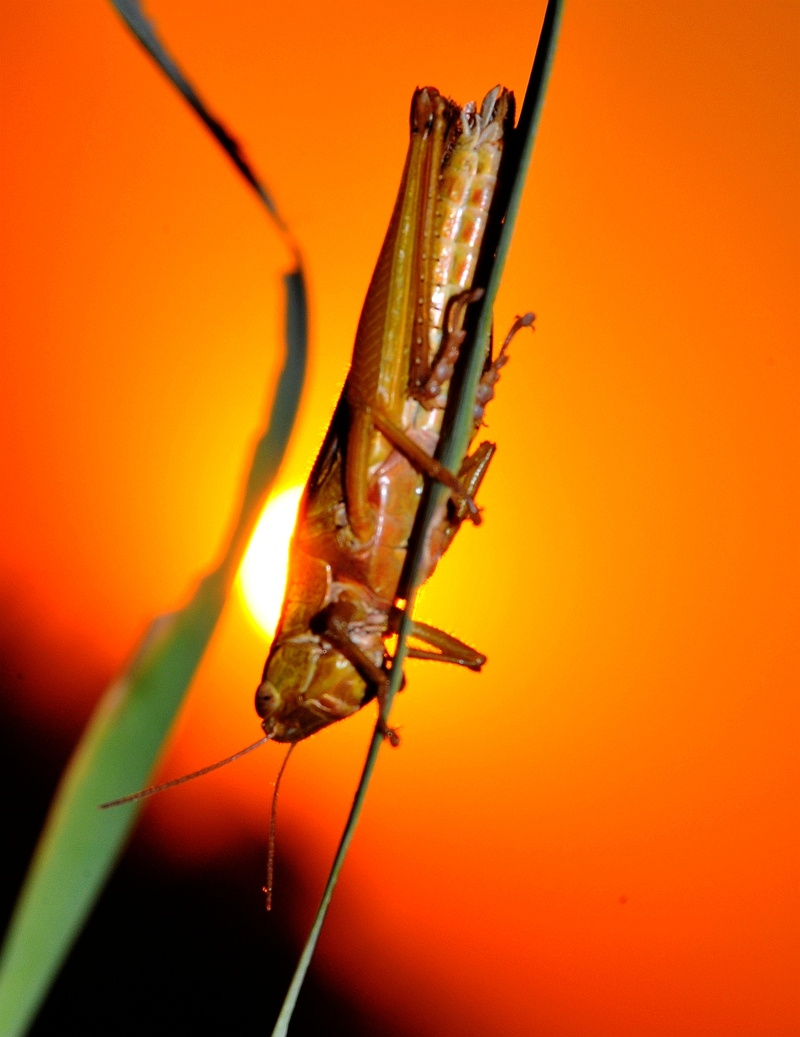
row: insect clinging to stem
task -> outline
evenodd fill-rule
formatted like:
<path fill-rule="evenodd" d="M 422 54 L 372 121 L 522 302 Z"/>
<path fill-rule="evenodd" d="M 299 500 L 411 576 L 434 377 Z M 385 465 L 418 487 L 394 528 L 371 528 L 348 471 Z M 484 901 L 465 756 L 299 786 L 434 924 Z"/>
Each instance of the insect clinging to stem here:
<path fill-rule="evenodd" d="M 281 618 L 256 695 L 256 707 L 267 739 L 293 743 L 349 715 L 386 690 L 391 660 L 385 641 L 397 628 L 408 542 L 421 503 L 424 477 L 444 483 L 451 493 L 427 530 L 421 582 L 428 578 L 464 520 L 481 521 L 475 497 L 496 447 L 485 441 L 463 458 L 456 474 L 435 459 L 454 370 L 467 334 L 469 307 L 484 294 L 474 280 L 501 173 L 504 146 L 513 127 L 514 95 L 499 85 L 487 93 L 479 109 L 473 102 L 460 107 L 430 87 L 416 90 L 411 104 L 411 138 L 398 197 L 358 325 L 350 371 L 327 434 L 305 489 L 291 548 L 288 583 Z M 449 662 L 479 671 L 486 657 L 440 629 L 414 621 L 409 657 Z M 515 331 L 534 322 L 532 313 L 518 319 L 495 358 L 487 357 L 474 405 L 473 436 L 479 428 Z"/>
<path fill-rule="evenodd" d="M 224 765 L 269 740 L 293 744 L 385 695 L 393 662 L 386 643 L 397 632 L 403 603 L 409 542 L 420 510 L 426 478 L 444 484 L 450 492 L 422 534 L 425 546 L 419 583 L 430 577 L 464 520 L 482 521 L 475 499 L 496 448 L 486 440 L 462 457 L 456 472 L 445 467 L 436 457 L 458 360 L 475 325 L 469 321 L 470 307 L 484 296 L 484 286 L 476 283 L 484 249 L 494 241 L 493 223 L 503 218 L 497 203 L 503 178 L 503 156 L 514 127 L 514 96 L 500 85 L 488 92 L 479 108 L 472 102 L 460 107 L 430 86 L 415 90 L 411 106 L 411 137 L 397 199 L 358 324 L 350 369 L 328 430 L 305 487 L 291 545 L 287 586 L 280 620 L 255 697 L 265 737 L 233 756 L 189 775 L 105 805 L 132 801 Z M 478 671 L 486 657 L 443 630 L 413 620 L 408 657 L 456 664 Z M 495 357 L 487 355 L 473 404 L 472 437 L 479 431 L 516 331 L 533 325 L 533 313 L 517 318 Z M 384 723 L 382 733 L 397 745 L 397 734 Z"/>

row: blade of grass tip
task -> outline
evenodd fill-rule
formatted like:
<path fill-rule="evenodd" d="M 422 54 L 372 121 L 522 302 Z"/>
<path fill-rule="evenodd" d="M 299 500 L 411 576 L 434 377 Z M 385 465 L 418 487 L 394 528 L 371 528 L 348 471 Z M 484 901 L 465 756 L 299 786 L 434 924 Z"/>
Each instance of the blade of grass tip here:
<path fill-rule="evenodd" d="M 493 309 L 511 242 L 544 101 L 550 72 L 555 53 L 564 0 L 549 0 L 542 23 L 542 27 L 517 126 L 513 134 L 506 194 L 501 200 L 505 208 L 501 218 L 493 221 L 498 240 L 486 248 L 487 266 L 476 275 L 477 283 L 486 283 L 485 293 L 474 309 L 477 348 L 471 352 L 464 366 L 464 374 L 460 389 L 468 402 L 455 412 L 451 434 L 443 436 L 444 445 L 439 457 L 443 464 L 455 472 L 470 440 L 472 424 L 470 406 L 475 397 L 491 333 Z M 435 487 L 435 496 L 430 505 L 430 514 L 442 497 L 441 488 Z"/>
<path fill-rule="evenodd" d="M 265 186 L 254 173 L 239 143 L 202 100 L 192 84 L 173 59 L 159 37 L 154 25 L 145 15 L 139 0 L 109 0 L 134 37 L 181 94 L 229 157 L 240 174 L 256 194 L 273 219 L 294 257 L 296 266 L 300 267 L 300 257 L 297 245 L 278 211 L 277 206 Z"/>
<path fill-rule="evenodd" d="M 460 386 L 453 424 L 446 435 L 440 457 L 454 472 L 466 449 L 472 430 L 474 397 L 482 369 L 491 327 L 491 313 L 511 238 L 532 150 L 558 36 L 563 0 L 550 0 L 545 13 L 536 53 L 515 135 L 519 143 L 511 176 L 512 182 L 498 243 L 493 255 L 488 284 L 468 365 L 467 375 Z M 400 686 L 425 546 L 425 534 L 442 499 L 449 491 L 442 484 L 433 484 L 421 521 L 417 522 L 409 550 L 411 561 L 407 603 L 401 619 L 389 688 L 381 708 L 380 718 L 374 730 L 351 808 L 318 909 L 272 1033 L 272 1037 L 286 1037 L 294 1010 L 314 953 L 334 891 L 360 816 L 388 722 L 393 700 Z"/>
<path fill-rule="evenodd" d="M 217 567 L 203 579 L 184 610 L 155 619 L 127 671 L 105 692 L 60 783 L 11 920 L 0 957 L 0 1035 L 18 1037 L 26 1032 L 110 873 L 138 814 L 139 803 L 101 812 L 98 804 L 144 786 L 214 629 L 243 552 L 278 469 L 294 423 L 305 374 L 307 343 L 307 310 L 305 282 L 298 248 L 292 247 L 298 266 L 283 278 L 286 301 L 285 360 L 264 432 L 257 442 L 230 537 Z"/>

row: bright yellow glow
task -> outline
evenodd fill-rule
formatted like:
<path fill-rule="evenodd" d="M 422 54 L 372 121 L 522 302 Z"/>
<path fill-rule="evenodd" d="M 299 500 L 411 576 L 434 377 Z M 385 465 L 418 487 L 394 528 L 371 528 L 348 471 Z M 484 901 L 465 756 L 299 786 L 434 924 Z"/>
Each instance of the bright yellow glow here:
<path fill-rule="evenodd" d="M 284 491 L 268 500 L 249 543 L 238 574 L 237 585 L 251 620 L 269 637 L 273 636 L 279 618 L 286 582 L 289 544 L 303 487 L 297 486 Z"/>

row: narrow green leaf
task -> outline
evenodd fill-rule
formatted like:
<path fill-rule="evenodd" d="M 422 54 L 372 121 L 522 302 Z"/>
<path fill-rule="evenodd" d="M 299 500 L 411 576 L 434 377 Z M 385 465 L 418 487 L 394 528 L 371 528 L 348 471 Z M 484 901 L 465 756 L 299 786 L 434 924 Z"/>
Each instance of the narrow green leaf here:
<path fill-rule="evenodd" d="M 238 172 L 255 192 L 282 232 L 286 234 L 293 252 L 295 246 L 271 196 L 265 186 L 255 174 L 239 143 L 229 132 L 220 120 L 214 115 L 172 57 L 160 38 L 154 25 L 145 14 L 139 0 L 109 0 L 135 38 L 196 113 L 199 118 L 232 161 Z"/>
<path fill-rule="evenodd" d="M 24 1033 L 41 1004 L 114 865 L 137 816 L 137 805 L 101 812 L 97 805 L 145 785 L 217 622 L 240 558 L 278 468 L 297 406 L 303 379 L 305 330 L 305 297 L 300 273 L 286 277 L 288 317 L 295 356 L 284 366 L 267 431 L 257 444 L 241 508 L 221 564 L 201 582 L 188 605 L 179 612 L 155 620 L 127 672 L 108 688 L 73 756 L 55 798 L 9 928 L 0 961 L 0 1034 L 9 1037 Z"/>
<path fill-rule="evenodd" d="M 119 856 L 139 811 L 138 803 L 100 812 L 98 805 L 145 785 L 211 636 L 250 535 L 276 475 L 294 423 L 305 374 L 307 345 L 307 301 L 299 249 L 289 240 L 298 266 L 284 277 L 286 356 L 265 430 L 257 442 L 232 529 L 218 565 L 199 584 L 184 610 L 155 619 L 127 671 L 106 691 L 77 748 L 58 789 L 7 932 L 0 959 L 0 1036 L 16 1037 L 26 1032 Z M 236 166 L 261 197 L 274 219 L 278 219 L 271 200 L 239 152 Z M 192 108 L 212 119 L 193 92 Z M 170 78 L 183 77 L 170 58 Z M 137 3 L 125 2 L 128 13 L 139 11 Z"/>
<path fill-rule="evenodd" d="M 466 373 L 459 386 L 452 424 L 444 430 L 439 458 L 453 471 L 457 471 L 472 435 L 474 399 L 483 366 L 491 331 L 492 309 L 500 282 L 526 177 L 556 46 L 564 0 L 549 0 L 519 121 L 514 136 L 516 148 L 512 160 L 511 186 L 506 201 L 507 206 L 496 245 L 492 247 L 486 290 L 477 319 L 477 329 L 466 365 Z M 399 689 L 425 548 L 425 535 L 442 500 L 450 491 L 442 484 L 433 484 L 409 545 L 410 566 L 406 608 L 402 617 L 392 668 L 391 682 L 370 742 L 361 777 L 323 895 L 271 1037 L 286 1037 L 296 1003 L 305 980 L 334 891 L 360 816 L 379 751 L 384 740 L 380 726 L 388 724 L 393 699 Z"/>
<path fill-rule="evenodd" d="M 123 791 L 143 786 L 224 603 L 224 583 L 217 574 L 202 583 L 188 606 L 181 612 L 155 620 L 126 674 L 108 687 L 63 777 L 33 859 L 6 938 L 0 970 L 0 1031 L 5 1037 L 25 1033 L 114 864 L 138 812 L 136 805 L 100 812 L 98 805 Z"/>

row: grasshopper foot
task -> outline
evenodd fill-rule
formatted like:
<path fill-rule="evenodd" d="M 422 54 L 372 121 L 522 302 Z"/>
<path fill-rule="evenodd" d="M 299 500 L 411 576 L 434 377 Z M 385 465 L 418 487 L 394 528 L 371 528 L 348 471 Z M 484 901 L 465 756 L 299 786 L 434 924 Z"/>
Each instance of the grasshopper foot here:
<path fill-rule="evenodd" d="M 383 718 L 382 716 L 379 716 L 378 721 L 378 728 L 383 737 L 390 743 L 393 748 L 397 748 L 400 744 L 401 741 L 398 729 L 390 727 Z"/>

